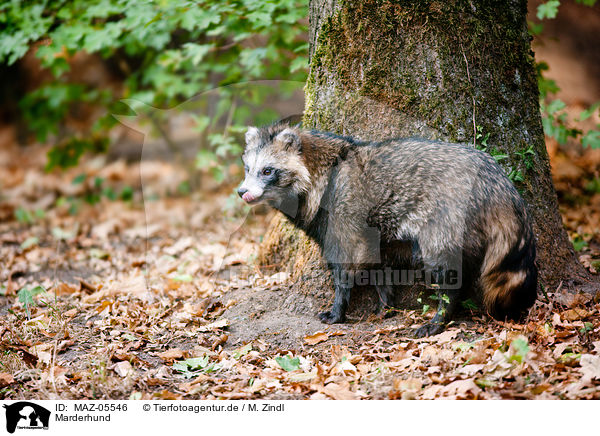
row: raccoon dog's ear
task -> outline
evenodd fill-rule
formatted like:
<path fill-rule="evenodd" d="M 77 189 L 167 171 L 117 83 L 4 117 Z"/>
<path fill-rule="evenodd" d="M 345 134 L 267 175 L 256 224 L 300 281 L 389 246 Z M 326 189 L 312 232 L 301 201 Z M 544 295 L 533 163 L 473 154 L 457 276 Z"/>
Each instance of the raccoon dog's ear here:
<path fill-rule="evenodd" d="M 302 123 L 303 115 L 304 114 L 294 114 L 282 119 L 278 122 L 278 124 L 285 125 L 287 125 L 291 127 L 300 127 Z"/>
<path fill-rule="evenodd" d="M 258 128 L 251 126 L 249 126 L 247 131 L 245 134 L 245 139 L 246 145 L 250 145 L 256 142 L 258 138 Z"/>
<path fill-rule="evenodd" d="M 279 141 L 283 144 L 285 148 L 289 149 L 293 149 L 301 152 L 301 141 L 299 136 L 296 131 L 295 131 L 290 128 L 286 128 L 276 136 L 275 140 Z"/>

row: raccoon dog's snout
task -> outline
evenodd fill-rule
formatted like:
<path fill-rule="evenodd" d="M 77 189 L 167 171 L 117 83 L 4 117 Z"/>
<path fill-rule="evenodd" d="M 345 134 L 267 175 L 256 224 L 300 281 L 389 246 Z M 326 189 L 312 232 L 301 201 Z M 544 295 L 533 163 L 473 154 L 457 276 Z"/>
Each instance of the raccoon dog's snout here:
<path fill-rule="evenodd" d="M 256 200 L 256 199 L 246 188 L 240 187 L 237 191 L 238 195 L 247 203 L 250 203 Z"/>

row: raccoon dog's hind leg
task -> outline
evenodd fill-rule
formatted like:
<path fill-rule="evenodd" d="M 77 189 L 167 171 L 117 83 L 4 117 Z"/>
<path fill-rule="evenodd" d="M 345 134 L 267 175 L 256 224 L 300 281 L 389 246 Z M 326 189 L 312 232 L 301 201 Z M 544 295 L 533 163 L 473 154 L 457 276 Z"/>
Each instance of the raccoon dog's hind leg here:
<path fill-rule="evenodd" d="M 376 314 L 381 317 L 385 316 L 387 310 L 392 308 L 393 298 L 393 289 L 391 285 L 387 283 L 378 284 L 378 282 L 375 286 L 379 299 Z"/>
<path fill-rule="evenodd" d="M 465 275 L 462 259 L 459 262 L 458 257 L 447 263 L 444 268 L 434 268 L 426 263 L 425 267 L 428 273 L 436 290 L 436 295 L 438 302 L 438 307 L 435 315 L 429 322 L 416 330 L 414 335 L 418 338 L 437 334 L 444 330 L 446 324 L 453 319 L 465 290 L 471 286 L 470 274 Z"/>
<path fill-rule="evenodd" d="M 401 280 L 401 274 L 403 270 L 414 269 L 418 262 L 414 257 L 414 253 L 418 252 L 418 245 L 414 241 L 396 240 L 388 240 L 382 240 L 381 251 L 381 258 L 382 262 L 378 267 L 381 271 L 382 281 L 375 282 L 375 286 L 379 299 L 376 314 L 381 317 L 389 314 L 388 310 L 393 309 L 395 286 L 402 284 L 397 281 Z M 380 223 L 376 223 L 377 226 L 381 228 Z"/>

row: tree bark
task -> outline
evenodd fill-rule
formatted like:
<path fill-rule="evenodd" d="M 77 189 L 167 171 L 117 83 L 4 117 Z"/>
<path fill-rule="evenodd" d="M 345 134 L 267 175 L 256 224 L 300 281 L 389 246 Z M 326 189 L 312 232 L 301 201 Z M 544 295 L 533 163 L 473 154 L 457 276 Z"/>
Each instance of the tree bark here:
<path fill-rule="evenodd" d="M 304 120 L 306 127 L 372 140 L 403 136 L 413 136 L 469 143 L 495 154 L 502 154 L 501 163 L 527 202 L 537 241 L 538 264 L 542 283 L 548 287 L 582 284 L 590 290 L 589 276 L 577 259 L 563 226 L 552 181 L 541 121 L 536 71 L 526 20 L 526 0 L 512 0 L 499 4 L 485 0 L 424 1 L 344 0 L 311 0 L 310 5 L 310 73 L 305 89 L 306 102 Z M 281 232 L 294 232 L 278 217 L 261 251 L 261 261 L 272 264 L 273 252 L 281 264 L 294 266 L 297 256 L 316 252 L 307 241 L 289 245 Z"/>

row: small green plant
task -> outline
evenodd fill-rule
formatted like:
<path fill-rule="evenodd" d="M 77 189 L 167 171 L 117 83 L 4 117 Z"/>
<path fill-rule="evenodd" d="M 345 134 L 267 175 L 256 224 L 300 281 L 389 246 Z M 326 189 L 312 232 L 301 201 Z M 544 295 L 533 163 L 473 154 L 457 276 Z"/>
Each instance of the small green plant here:
<path fill-rule="evenodd" d="M 600 193 L 600 178 L 598 176 L 585 184 L 585 190 L 591 193 Z"/>
<path fill-rule="evenodd" d="M 521 150 L 515 151 L 514 154 L 519 157 L 527 169 L 532 169 L 534 165 L 533 156 L 535 156 L 535 152 L 532 145 Z"/>
<path fill-rule="evenodd" d="M 496 147 L 488 149 L 488 142 L 490 135 L 489 133 L 483 133 L 483 127 L 478 125 L 475 130 L 477 130 L 475 147 L 480 150 L 488 153 L 499 163 L 509 159 L 509 155 L 497 149 Z M 530 157 L 535 154 L 531 145 L 530 147 L 525 150 L 514 152 L 518 157 L 523 160 L 527 169 L 533 168 L 533 161 Z M 513 182 L 524 182 L 524 177 L 523 172 L 519 169 L 505 170 L 508 178 Z"/>
<path fill-rule="evenodd" d="M 461 302 L 462 307 L 468 310 L 478 310 L 478 306 L 477 305 L 473 300 L 469 298 L 469 299 L 462 301 Z"/>
<path fill-rule="evenodd" d="M 422 304 L 422 309 L 421 316 L 425 315 L 429 310 L 430 309 L 430 305 L 428 304 L 424 304 L 421 297 L 419 297 L 418 296 L 417 301 L 419 304 Z"/>
<path fill-rule="evenodd" d="M 21 302 L 25 307 L 27 319 L 30 319 L 30 306 L 35 304 L 34 297 L 47 291 L 41 286 L 36 286 L 32 288 L 23 287 L 19 290 L 17 294 L 19 302 Z"/>
<path fill-rule="evenodd" d="M 575 236 L 572 240 L 573 247 L 575 251 L 581 251 L 588 246 L 588 243 L 584 240 L 582 236 L 578 235 L 575 235 Z"/>
<path fill-rule="evenodd" d="M 33 224 L 37 220 L 42 219 L 46 216 L 44 210 L 38 208 L 33 211 L 30 211 L 20 206 L 14 213 L 16 218 L 19 223 L 26 224 Z"/>
<path fill-rule="evenodd" d="M 476 129 L 477 133 L 476 134 L 476 140 L 475 142 L 476 148 L 486 151 L 487 147 L 487 143 L 490 136 L 490 133 L 483 134 L 483 127 L 477 124 Z"/>
<path fill-rule="evenodd" d="M 80 174 L 73 179 L 71 183 L 74 185 L 84 185 L 83 193 L 80 195 L 58 198 L 55 203 L 56 208 L 64 205 L 68 205 L 68 212 L 72 215 L 76 215 L 80 209 L 82 204 L 85 203 L 92 205 L 97 205 L 104 197 L 110 201 L 122 201 L 129 202 L 133 200 L 134 189 L 129 186 L 124 186 L 119 193 L 109 186 L 105 186 L 105 179 L 101 177 L 95 177 L 89 181 L 87 174 Z"/>
<path fill-rule="evenodd" d="M 431 294 L 429 298 L 437 301 L 441 299 L 441 300 L 447 304 L 451 303 L 450 302 L 449 297 L 446 293 L 438 295 L 439 294 Z"/>
<path fill-rule="evenodd" d="M 578 331 L 582 334 L 586 334 L 594 330 L 594 324 L 590 322 L 584 322 L 584 326 Z"/>

